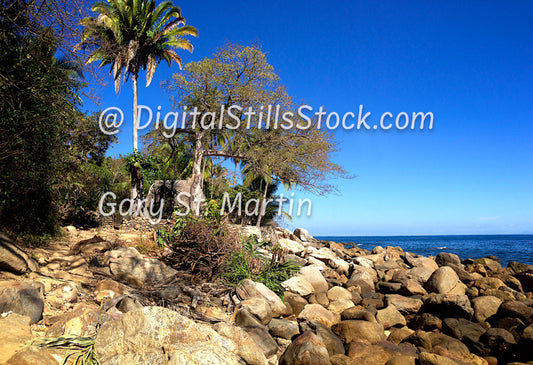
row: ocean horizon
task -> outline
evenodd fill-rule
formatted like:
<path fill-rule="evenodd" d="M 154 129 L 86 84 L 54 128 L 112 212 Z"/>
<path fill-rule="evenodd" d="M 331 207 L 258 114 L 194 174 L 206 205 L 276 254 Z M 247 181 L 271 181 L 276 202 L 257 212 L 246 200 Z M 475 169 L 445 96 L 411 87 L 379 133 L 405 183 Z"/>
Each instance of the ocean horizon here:
<path fill-rule="evenodd" d="M 501 266 L 505 268 L 510 261 L 516 261 L 527 264 L 533 265 L 533 234 L 497 234 L 493 235 L 439 235 L 387 236 L 316 236 L 317 239 L 342 243 L 349 247 L 354 245 L 364 249 L 371 250 L 377 246 L 400 246 L 404 251 L 426 256 L 434 256 L 441 252 L 455 253 L 462 259 L 475 259 L 493 255 L 500 259 Z"/>

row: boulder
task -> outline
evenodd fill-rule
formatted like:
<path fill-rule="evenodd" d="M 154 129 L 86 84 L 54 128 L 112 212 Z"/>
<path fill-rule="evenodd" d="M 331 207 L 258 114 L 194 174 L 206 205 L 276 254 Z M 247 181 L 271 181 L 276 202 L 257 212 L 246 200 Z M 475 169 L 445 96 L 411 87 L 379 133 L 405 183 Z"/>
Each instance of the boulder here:
<path fill-rule="evenodd" d="M 58 361 L 46 350 L 33 347 L 25 347 L 20 351 L 15 354 L 8 360 L 3 365 L 37 365 L 35 364 L 44 365 L 59 365 Z"/>
<path fill-rule="evenodd" d="M 467 346 L 457 339 L 447 335 L 440 333 L 436 333 L 432 332 L 428 334 L 431 344 L 433 351 L 438 346 L 446 350 L 459 355 L 462 356 L 468 355 L 470 353 Z"/>
<path fill-rule="evenodd" d="M 480 296 L 482 297 L 473 298 L 471 301 L 474 311 L 474 315 L 475 319 L 479 322 L 485 322 L 489 318 L 495 314 L 496 314 L 502 302 L 499 298 L 492 296 Z"/>
<path fill-rule="evenodd" d="M 278 241 L 279 246 L 284 250 L 286 250 L 286 251 L 294 254 L 298 254 L 302 253 L 305 249 L 305 247 L 300 243 L 293 240 L 284 238 L 280 238 Z"/>
<path fill-rule="evenodd" d="M 322 342 L 326 347 L 328 351 L 330 357 L 331 357 L 337 354 L 345 354 L 345 351 L 343 343 L 331 330 L 321 323 L 317 321 L 306 321 L 300 323 L 300 329 L 302 333 L 309 331 L 311 331 L 321 338 Z"/>
<path fill-rule="evenodd" d="M 299 334 L 300 332 L 298 324 L 292 321 L 287 320 L 283 319 L 277 319 L 275 318 L 270 321 L 267 326 L 269 332 L 272 336 L 277 337 L 283 338 L 289 340 L 294 336 Z"/>
<path fill-rule="evenodd" d="M 405 296 L 422 295 L 422 296 L 427 294 L 427 292 L 422 285 L 418 282 L 412 279 L 407 279 L 402 283 L 401 290 L 401 294 Z"/>
<path fill-rule="evenodd" d="M 470 319 L 473 317 L 474 311 L 471 306 L 469 298 L 465 295 L 439 294 L 432 293 L 423 298 L 424 302 L 424 306 L 421 310 L 424 312 L 428 312 L 440 317 L 449 317 Z"/>
<path fill-rule="evenodd" d="M 498 309 L 497 315 L 499 318 L 510 317 L 518 318 L 528 325 L 533 323 L 533 308 L 527 305 L 521 301 L 511 300 L 502 303 Z"/>
<path fill-rule="evenodd" d="M 399 312 L 405 315 L 408 314 L 412 314 L 417 313 L 423 304 L 422 300 L 418 298 L 414 297 L 405 297 L 400 295 L 394 294 L 385 295 L 385 301 L 386 305 L 393 305 L 397 308 Z"/>
<path fill-rule="evenodd" d="M 330 301 L 334 301 L 340 299 L 345 299 L 352 300 L 352 293 L 346 289 L 342 287 L 338 286 L 335 286 L 328 290 L 327 294 L 328 298 Z"/>
<path fill-rule="evenodd" d="M 429 313 L 422 313 L 421 315 L 417 315 L 414 319 L 410 324 L 411 328 L 418 330 L 419 329 L 425 331 L 442 330 L 442 320 L 439 318 Z"/>
<path fill-rule="evenodd" d="M 307 296 L 314 293 L 314 286 L 301 276 L 294 276 L 289 279 L 281 283 L 282 287 L 287 290 L 302 296 Z"/>
<path fill-rule="evenodd" d="M 354 303 L 349 299 L 340 299 L 332 301 L 331 301 L 327 307 L 328 310 L 334 313 L 339 314 L 340 314 L 345 310 L 349 308 L 354 307 Z"/>
<path fill-rule="evenodd" d="M 419 356 L 419 360 L 418 364 L 421 365 L 458 365 L 458 362 L 455 361 L 447 357 L 438 355 L 433 353 L 426 352 L 422 352 Z"/>
<path fill-rule="evenodd" d="M 241 360 L 237 355 L 238 351 L 237 345 L 229 339 L 220 335 L 209 326 L 196 323 L 172 310 L 160 307 L 145 307 L 138 310 L 124 314 L 120 319 L 104 323 L 97 333 L 94 346 L 97 357 L 101 365 L 124 364 L 152 365 L 175 364 L 239 364 Z"/>
<path fill-rule="evenodd" d="M 311 332 L 305 332 L 294 340 L 287 348 L 279 360 L 279 365 L 330 365 L 329 355 L 325 345 L 321 341 L 320 337 Z"/>
<path fill-rule="evenodd" d="M 400 344 L 398 345 L 387 341 L 383 341 L 373 344 L 371 344 L 365 341 L 357 340 L 351 342 L 348 347 L 348 356 L 354 360 L 354 364 L 383 365 L 392 358 L 399 356 L 406 356 L 413 357 L 417 355 L 416 349 L 412 345 L 406 344 Z"/>
<path fill-rule="evenodd" d="M 516 345 L 516 341 L 512 334 L 506 330 L 502 328 L 489 328 L 485 333 L 481 335 L 479 339 L 481 343 L 482 343 L 492 350 L 491 354 L 498 356 L 502 353 L 504 353 L 508 350 L 513 346 Z"/>
<path fill-rule="evenodd" d="M 529 270 L 515 274 L 515 276 L 520 282 L 525 293 L 526 292 L 533 292 L 533 269 L 529 269 Z"/>
<path fill-rule="evenodd" d="M 169 267 L 160 261 L 154 258 L 147 258 L 142 255 L 133 247 L 119 247 L 111 251 L 108 251 L 104 254 L 105 258 L 104 263 L 108 265 L 113 275 L 117 275 L 121 273 L 129 273 L 144 281 L 148 280 L 155 281 L 164 281 L 176 275 L 177 271 Z"/>
<path fill-rule="evenodd" d="M 439 267 L 446 266 L 451 265 L 449 264 L 457 265 L 461 265 L 461 262 L 458 256 L 458 255 L 450 253 L 442 252 L 435 257 L 435 261 L 436 263 Z"/>
<path fill-rule="evenodd" d="M 46 331 L 46 337 L 56 337 L 66 335 L 89 336 L 94 333 L 101 324 L 109 320 L 109 315 L 101 310 L 100 307 L 93 304 L 80 303 L 75 305 L 73 309 L 63 313 L 51 320 L 52 324 Z"/>
<path fill-rule="evenodd" d="M 262 326 L 247 326 L 242 329 L 247 333 L 248 337 L 252 339 L 267 358 L 277 353 L 279 349 L 276 342 L 269 333 L 266 327 Z"/>
<path fill-rule="evenodd" d="M 342 339 L 345 344 L 348 344 L 356 339 L 361 339 L 366 340 L 372 343 L 386 340 L 386 337 L 383 326 L 381 324 L 360 320 L 345 320 L 333 325 L 332 330 L 336 335 Z"/>
<path fill-rule="evenodd" d="M 245 279 L 236 287 L 236 291 L 238 295 L 241 299 L 246 299 L 254 297 L 263 297 L 267 301 L 271 308 L 273 317 L 277 317 L 281 315 L 286 313 L 287 309 L 281 298 L 271 290 L 261 283 L 253 281 L 249 279 Z"/>
<path fill-rule="evenodd" d="M 500 272 L 502 268 L 500 264 L 496 261 L 492 259 L 488 258 L 481 258 L 474 261 L 474 264 L 483 265 L 488 272 L 496 273 Z"/>
<path fill-rule="evenodd" d="M 471 339 L 477 341 L 481 335 L 485 332 L 485 329 L 480 325 L 463 318 L 447 318 L 443 320 L 445 332 L 453 336 L 459 340 L 463 340 L 463 337 L 467 336 Z"/>
<path fill-rule="evenodd" d="M 263 353 L 253 340 L 249 338 L 247 333 L 241 328 L 225 322 L 219 322 L 212 327 L 218 334 L 231 340 L 238 346 L 235 354 L 245 361 L 247 364 L 254 365 L 267 365 L 268 361 Z"/>
<path fill-rule="evenodd" d="M 2 364 L 18 351 L 22 349 L 26 344 L 26 343 L 32 339 L 32 334 L 30 328 L 30 317 L 17 314 L 11 314 L 6 317 L 0 317 L 0 326 L 1 330 L 0 335 L 0 362 Z"/>
<path fill-rule="evenodd" d="M 435 270 L 428 280 L 425 285 L 425 289 L 429 292 L 441 294 L 453 294 L 464 295 L 466 287 L 459 279 L 459 278 L 453 269 L 447 266 L 443 266 L 436 270 Z"/>
<path fill-rule="evenodd" d="M 254 325 L 260 326 L 263 324 L 262 323 L 258 318 L 251 314 L 245 309 L 243 308 L 239 308 L 235 314 L 234 319 L 236 324 L 242 327 Z"/>
<path fill-rule="evenodd" d="M 29 316 L 32 324 L 37 323 L 40 319 L 41 321 L 44 308 L 44 299 L 43 295 L 44 287 L 41 283 L 35 282 L 25 282 L 13 280 L 11 281 L 4 281 L 0 282 L 0 312 L 7 312 L 11 311 L 24 316 Z"/>
<path fill-rule="evenodd" d="M 313 321 L 311 320 L 315 320 L 325 325 L 326 327 L 331 328 L 335 323 L 339 322 L 339 316 L 329 311 L 318 304 L 307 304 L 298 316 L 299 319 Z"/>
<path fill-rule="evenodd" d="M 107 300 L 113 299 L 124 295 L 125 291 L 122 285 L 110 279 L 104 279 L 97 284 L 94 291 L 95 299 L 98 304 L 102 303 L 102 301 Z"/>
<path fill-rule="evenodd" d="M 254 316 L 260 320 L 262 324 L 266 325 L 271 321 L 272 317 L 272 311 L 269 304 L 264 298 L 260 297 L 253 297 L 240 302 L 240 306 Z"/>
<path fill-rule="evenodd" d="M 385 330 L 386 330 L 392 327 L 402 327 L 406 325 L 406 321 L 404 316 L 400 313 L 394 305 L 390 305 L 385 308 L 377 311 L 376 315 L 376 319 L 378 323 L 382 324 Z"/>
<path fill-rule="evenodd" d="M 300 269 L 300 275 L 308 282 L 313 286 L 315 293 L 324 293 L 328 291 L 328 285 L 321 272 L 318 268 L 310 266 L 305 266 Z"/>
<path fill-rule="evenodd" d="M 314 240 L 312 236 L 308 233 L 308 231 L 302 228 L 296 228 L 293 233 L 294 235 L 302 241 L 305 242 L 310 242 Z"/>
<path fill-rule="evenodd" d="M 23 274 L 34 271 L 38 271 L 38 265 L 36 261 L 31 258 L 15 243 L 2 233 L 0 233 L 0 271 L 6 271 L 18 274 Z"/>
<path fill-rule="evenodd" d="M 304 308 L 307 304 L 309 304 L 306 300 L 299 295 L 291 292 L 285 292 L 283 297 L 285 302 L 289 305 L 292 310 L 292 314 L 298 316 L 299 314 Z"/>

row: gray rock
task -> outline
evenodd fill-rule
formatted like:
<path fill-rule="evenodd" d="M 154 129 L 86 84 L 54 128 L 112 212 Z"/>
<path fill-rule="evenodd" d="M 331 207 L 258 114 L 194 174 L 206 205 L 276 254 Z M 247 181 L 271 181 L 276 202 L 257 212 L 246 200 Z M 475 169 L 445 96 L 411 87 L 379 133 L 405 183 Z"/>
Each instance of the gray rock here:
<path fill-rule="evenodd" d="M 105 253 L 105 259 L 104 263 L 108 265 L 113 275 L 118 275 L 123 272 L 132 274 L 141 280 L 164 281 L 176 275 L 177 271 L 169 267 L 157 259 L 144 257 L 135 248 L 129 247 L 128 248 L 120 247 L 116 249 Z"/>
<path fill-rule="evenodd" d="M 4 281 L 0 282 L 0 312 L 7 312 L 11 311 L 20 315 L 27 316 L 31 318 L 31 324 L 34 324 L 41 320 L 44 308 L 44 299 L 43 295 L 44 287 L 41 283 L 35 282 L 27 282 L 17 281 Z"/>
<path fill-rule="evenodd" d="M 305 242 L 310 242 L 314 240 L 312 236 L 308 233 L 308 231 L 302 228 L 296 228 L 293 234 L 302 241 Z"/>
<path fill-rule="evenodd" d="M 248 312 L 245 308 L 241 308 L 236 312 L 235 317 L 235 323 L 241 327 L 257 325 L 257 326 L 261 326 L 262 324 L 260 320 L 256 317 Z"/>
<path fill-rule="evenodd" d="M 459 340 L 461 340 L 466 336 L 477 341 L 481 335 L 486 331 L 481 325 L 470 321 L 463 318 L 447 318 L 443 320 L 444 325 L 444 329 L 448 334 L 452 335 Z"/>

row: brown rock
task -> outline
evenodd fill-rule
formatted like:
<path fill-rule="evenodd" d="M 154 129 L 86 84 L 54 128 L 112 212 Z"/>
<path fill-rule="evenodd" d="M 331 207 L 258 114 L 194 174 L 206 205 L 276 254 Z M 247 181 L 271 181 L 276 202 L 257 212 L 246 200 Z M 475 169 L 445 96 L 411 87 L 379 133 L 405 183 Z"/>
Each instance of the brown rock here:
<path fill-rule="evenodd" d="M 459 278 L 453 269 L 447 266 L 443 266 L 433 272 L 433 273 L 425 284 L 425 288 L 428 292 L 432 292 L 440 294 L 453 294 L 464 295 L 466 287 L 459 279 Z"/>
<path fill-rule="evenodd" d="M 308 320 L 316 320 L 320 322 L 326 326 L 326 327 L 331 328 L 334 324 L 339 322 L 340 316 L 333 313 L 324 308 L 318 304 L 307 304 L 298 317 L 299 319 Z"/>
<path fill-rule="evenodd" d="M 357 340 L 350 343 L 348 349 L 348 356 L 353 359 L 354 359 L 356 364 L 380 365 L 385 363 L 392 358 L 398 356 L 416 356 L 417 354 L 415 349 L 412 345 L 404 344 L 397 345 L 387 341 L 384 341 L 373 344 L 371 344 L 365 341 Z"/>
<path fill-rule="evenodd" d="M 281 365 L 327 365 L 331 364 L 327 349 L 318 336 L 311 332 L 305 332 L 294 340 L 287 348 L 281 357 L 279 363 Z"/>
<path fill-rule="evenodd" d="M 496 314 L 502 302 L 499 298 L 492 296 L 482 296 L 472 299 L 471 301 L 474 311 L 474 315 L 475 319 L 479 322 L 485 322 L 489 318 L 495 314 Z"/>
<path fill-rule="evenodd" d="M 0 312 L 7 312 L 11 311 L 18 314 L 31 317 L 31 324 L 37 323 L 41 319 L 44 308 L 44 304 L 43 291 L 44 287 L 41 283 L 35 282 L 24 282 L 12 280 L 13 281 L 4 281 L 0 282 Z"/>
<path fill-rule="evenodd" d="M 18 352 L 3 364 L 6 365 L 59 365 L 58 361 L 45 349 L 38 349 L 34 347 L 26 347 Z"/>
<path fill-rule="evenodd" d="M 386 340 L 386 336 L 382 324 L 359 320 L 345 320 L 347 321 L 342 321 L 336 324 L 332 327 L 332 331 L 343 340 L 346 345 L 356 339 L 363 339 L 372 343 Z"/>
<path fill-rule="evenodd" d="M 0 363 L 3 363 L 18 351 L 22 349 L 26 343 L 32 339 L 32 336 L 30 328 L 30 317 L 16 314 L 11 314 L 4 318 L 0 318 Z"/>
<path fill-rule="evenodd" d="M 386 305 L 393 305 L 404 315 L 417 313 L 423 304 L 422 300 L 417 298 L 407 297 L 395 294 L 387 294 L 385 298 Z"/>

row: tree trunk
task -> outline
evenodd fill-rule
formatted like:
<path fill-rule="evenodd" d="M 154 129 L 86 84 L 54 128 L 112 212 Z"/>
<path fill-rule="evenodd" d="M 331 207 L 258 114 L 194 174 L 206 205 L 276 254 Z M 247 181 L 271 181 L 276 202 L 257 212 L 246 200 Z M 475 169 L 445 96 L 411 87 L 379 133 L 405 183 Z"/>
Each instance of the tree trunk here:
<path fill-rule="evenodd" d="M 202 131 L 195 134 L 195 146 L 194 151 L 192 172 L 191 181 L 192 179 L 189 201 L 189 208 L 193 210 L 193 214 L 196 215 L 196 212 L 199 211 L 198 204 L 201 204 L 201 200 L 203 195 L 202 182 L 202 169 L 203 151 L 202 140 L 205 132 Z"/>
<path fill-rule="evenodd" d="M 259 228 L 261 224 L 263 209 L 264 202 L 266 201 L 267 193 L 269 185 L 268 182 L 265 181 L 266 186 L 265 187 L 262 200 L 261 201 L 258 218 L 257 221 L 256 227 Z"/>
<path fill-rule="evenodd" d="M 235 165 L 233 179 L 233 187 L 236 187 L 236 182 L 237 172 L 238 162 L 239 161 L 235 160 Z"/>
<path fill-rule="evenodd" d="M 142 178 L 141 169 L 140 165 L 135 164 L 130 170 L 131 180 L 131 197 L 133 204 L 133 211 L 134 215 L 138 210 L 140 216 L 147 216 L 146 207 L 142 206 L 143 194 L 144 196 L 143 187 L 143 183 Z M 138 135 L 137 104 L 137 75 L 132 75 L 133 83 L 133 146 L 134 154 L 138 153 Z"/>

